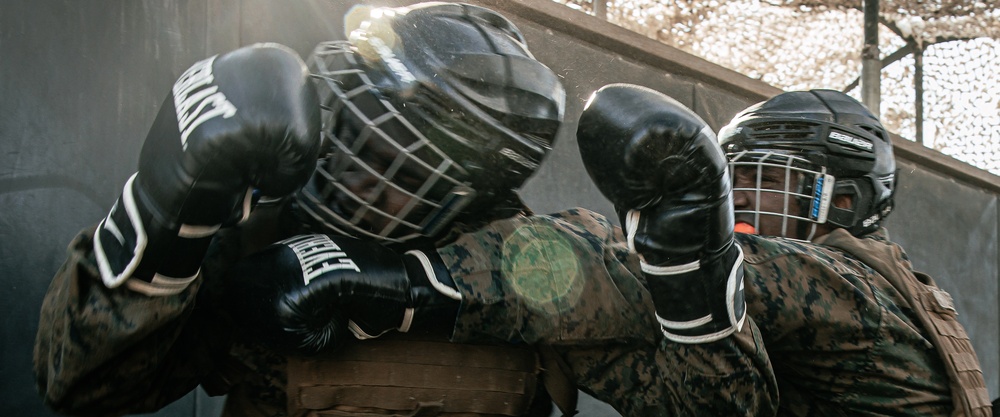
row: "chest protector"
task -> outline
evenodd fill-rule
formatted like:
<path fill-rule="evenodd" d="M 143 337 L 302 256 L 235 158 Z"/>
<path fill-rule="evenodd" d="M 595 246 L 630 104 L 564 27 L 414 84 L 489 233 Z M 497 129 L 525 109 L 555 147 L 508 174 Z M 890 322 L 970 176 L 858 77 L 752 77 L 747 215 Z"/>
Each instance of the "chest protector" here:
<path fill-rule="evenodd" d="M 897 245 L 888 244 L 871 239 L 857 239 L 842 229 L 838 229 L 824 237 L 822 244 L 838 248 L 851 254 L 880 273 L 906 298 L 942 359 L 949 378 L 954 407 L 953 416 L 992 417 L 990 400 L 979 361 L 964 327 L 957 321 L 957 314 L 951 296 L 936 285 L 931 277 L 919 272 L 914 272 Z"/>
<path fill-rule="evenodd" d="M 333 353 L 306 357 L 288 357 L 288 415 L 313 417 L 328 416 L 522 416 L 527 414 L 539 381 L 540 364 L 538 356 L 532 347 L 456 344 L 407 334 L 393 333 L 374 339 L 353 343 Z"/>

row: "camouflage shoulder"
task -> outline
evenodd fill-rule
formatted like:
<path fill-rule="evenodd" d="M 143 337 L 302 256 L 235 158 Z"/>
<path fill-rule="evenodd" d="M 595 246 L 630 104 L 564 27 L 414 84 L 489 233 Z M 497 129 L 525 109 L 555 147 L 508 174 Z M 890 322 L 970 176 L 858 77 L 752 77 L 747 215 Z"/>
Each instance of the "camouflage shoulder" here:
<path fill-rule="evenodd" d="M 784 238 L 737 233 L 734 240 L 743 248 L 745 262 L 752 264 L 760 264 L 784 257 L 810 257 L 825 258 L 830 257 L 831 248 L 812 243 Z"/>
<path fill-rule="evenodd" d="M 545 240 L 562 240 L 571 236 L 589 241 L 595 246 L 599 246 L 608 241 L 616 240 L 621 231 L 603 215 L 583 208 L 573 208 L 549 214 L 522 215 L 495 221 L 476 231 L 468 232 L 462 235 L 449 245 L 439 247 L 439 252 L 455 252 L 468 258 L 468 253 L 464 253 L 469 247 L 500 248 L 514 239 Z"/>
<path fill-rule="evenodd" d="M 609 240 L 615 237 L 616 233 L 620 234 L 619 230 L 606 216 L 588 209 L 577 207 L 550 214 L 545 216 L 573 231 L 579 235 L 586 237 L 589 236 L 598 238 L 602 240 Z"/>

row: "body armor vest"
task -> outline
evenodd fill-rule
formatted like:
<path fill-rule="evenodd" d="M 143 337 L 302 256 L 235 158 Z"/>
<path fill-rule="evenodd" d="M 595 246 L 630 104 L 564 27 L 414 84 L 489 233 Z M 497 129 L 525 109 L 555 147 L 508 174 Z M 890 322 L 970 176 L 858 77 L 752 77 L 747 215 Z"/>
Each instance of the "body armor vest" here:
<path fill-rule="evenodd" d="M 533 348 L 526 346 L 473 345 L 452 343 L 397 333 L 351 344 L 331 354 L 305 357 L 290 357 L 288 361 L 288 384 L 287 388 L 289 415 L 314 417 L 325 416 L 525 416 L 536 392 L 540 369 L 538 356 Z"/>
<path fill-rule="evenodd" d="M 837 229 L 820 239 L 818 243 L 838 248 L 847 252 L 874 269 L 891 283 L 908 302 L 941 357 L 948 375 L 954 406 L 953 416 L 988 417 L 992 416 L 990 400 L 979 361 L 964 328 L 957 320 L 957 314 L 951 296 L 936 285 L 932 278 L 922 273 L 913 271 L 911 265 L 905 259 L 899 246 L 870 239 L 860 239 L 850 236 L 844 229 Z"/>

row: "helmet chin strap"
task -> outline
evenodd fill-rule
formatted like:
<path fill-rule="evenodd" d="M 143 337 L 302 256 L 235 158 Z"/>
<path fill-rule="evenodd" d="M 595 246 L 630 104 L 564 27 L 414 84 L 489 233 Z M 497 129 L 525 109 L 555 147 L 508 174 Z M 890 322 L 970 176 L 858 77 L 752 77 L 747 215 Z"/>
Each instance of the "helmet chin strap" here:
<path fill-rule="evenodd" d="M 809 222 L 800 222 L 797 228 L 797 236 L 806 236 L 804 240 L 807 241 L 811 241 L 815 236 L 817 228 L 817 223 Z M 806 232 L 808 229 L 808 233 Z"/>

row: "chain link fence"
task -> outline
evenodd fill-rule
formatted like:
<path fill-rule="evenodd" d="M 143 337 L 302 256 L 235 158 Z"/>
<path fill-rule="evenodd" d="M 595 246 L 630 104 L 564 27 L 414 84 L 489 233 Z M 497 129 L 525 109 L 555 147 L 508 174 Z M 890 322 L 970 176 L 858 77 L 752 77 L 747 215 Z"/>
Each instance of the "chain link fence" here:
<path fill-rule="evenodd" d="M 994 1 L 904 0 L 880 2 L 880 53 L 883 63 L 881 83 L 881 117 L 887 128 L 903 137 L 918 142 L 978 168 L 1000 175 L 1000 39 L 1000 6 Z M 843 90 L 860 100 L 861 51 L 863 44 L 863 17 L 861 1 L 733 0 L 683 0 L 668 2 L 649 0 L 614 0 L 596 3 L 591 0 L 553 0 L 567 6 L 598 17 L 785 90 L 824 88 Z"/>

